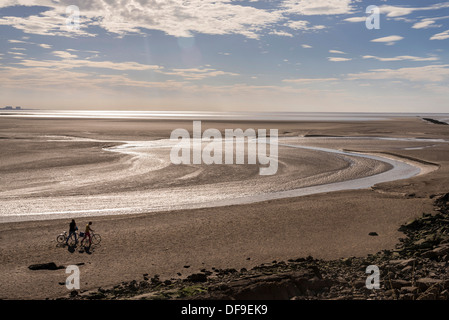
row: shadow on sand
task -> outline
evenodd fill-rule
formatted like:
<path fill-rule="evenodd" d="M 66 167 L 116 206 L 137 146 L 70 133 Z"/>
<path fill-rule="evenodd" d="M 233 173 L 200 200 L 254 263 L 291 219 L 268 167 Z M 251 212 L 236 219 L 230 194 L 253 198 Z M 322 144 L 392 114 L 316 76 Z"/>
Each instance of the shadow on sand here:
<path fill-rule="evenodd" d="M 68 252 L 73 253 L 75 253 L 77 250 L 78 248 L 78 252 L 81 253 L 92 254 L 97 247 L 99 247 L 99 245 L 85 243 L 81 244 L 80 243 L 74 244 L 69 244 L 63 243 L 65 244 L 59 244 L 59 243 L 55 246 L 58 247 L 67 247 Z"/>

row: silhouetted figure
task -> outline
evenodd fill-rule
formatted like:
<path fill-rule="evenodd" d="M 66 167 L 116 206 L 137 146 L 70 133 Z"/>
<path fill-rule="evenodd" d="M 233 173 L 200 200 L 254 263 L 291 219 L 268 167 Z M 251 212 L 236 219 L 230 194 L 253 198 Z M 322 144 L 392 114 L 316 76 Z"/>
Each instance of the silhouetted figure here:
<path fill-rule="evenodd" d="M 78 228 L 74 219 L 73 218 L 69 226 L 69 232 L 68 236 L 66 240 L 66 244 L 68 244 L 68 241 L 73 233 L 75 236 L 75 243 L 79 242 L 78 241 L 76 232 L 78 229 Z"/>
<path fill-rule="evenodd" d="M 92 238 L 90 232 L 91 231 L 95 231 L 91 228 L 92 222 L 90 222 L 86 225 L 85 232 L 84 236 L 81 242 L 83 245 L 83 243 L 87 236 L 88 238 L 89 236 L 89 245 L 90 247 L 92 242 Z"/>

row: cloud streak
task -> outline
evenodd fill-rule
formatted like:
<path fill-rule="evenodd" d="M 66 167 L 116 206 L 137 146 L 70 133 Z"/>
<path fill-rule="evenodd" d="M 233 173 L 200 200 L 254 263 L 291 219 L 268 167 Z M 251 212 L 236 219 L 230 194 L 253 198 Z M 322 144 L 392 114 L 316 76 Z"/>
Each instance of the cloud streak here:
<path fill-rule="evenodd" d="M 432 40 L 444 40 L 449 39 L 449 30 L 447 30 L 445 31 L 434 35 L 429 39 Z"/>
<path fill-rule="evenodd" d="M 394 35 L 390 36 L 388 36 L 375 39 L 371 40 L 371 42 L 381 43 L 385 43 L 387 45 L 392 45 L 396 43 L 396 42 L 401 40 L 404 39 L 402 36 Z"/>
<path fill-rule="evenodd" d="M 387 58 L 378 57 L 376 56 L 366 55 L 362 57 L 364 58 L 362 59 L 374 59 L 380 61 L 386 62 L 399 61 L 415 61 L 419 62 L 424 61 L 436 61 L 440 59 L 437 57 L 420 57 L 404 55 L 405 56 L 399 56 Z"/>
<path fill-rule="evenodd" d="M 375 69 L 368 72 L 355 73 L 349 74 L 347 78 L 350 80 L 392 80 L 396 79 L 415 82 L 443 82 L 449 80 L 449 65 L 427 65 L 429 66 L 413 67 L 394 69 Z"/>

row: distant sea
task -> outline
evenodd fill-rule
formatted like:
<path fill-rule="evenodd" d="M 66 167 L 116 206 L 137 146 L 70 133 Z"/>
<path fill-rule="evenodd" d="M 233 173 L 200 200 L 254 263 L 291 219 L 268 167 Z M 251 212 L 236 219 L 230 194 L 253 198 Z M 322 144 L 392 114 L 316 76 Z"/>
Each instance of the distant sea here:
<path fill-rule="evenodd" d="M 155 119 L 178 120 L 221 120 L 264 121 L 370 121 L 387 120 L 400 117 L 428 117 L 445 122 L 449 122 L 449 113 L 358 113 L 336 112 L 231 112 L 187 111 L 103 111 L 97 110 L 93 111 L 85 110 L 41 110 L 26 109 L 22 110 L 0 110 L 0 116 L 7 117 L 31 117 L 54 118 L 65 118 L 130 119 Z"/>

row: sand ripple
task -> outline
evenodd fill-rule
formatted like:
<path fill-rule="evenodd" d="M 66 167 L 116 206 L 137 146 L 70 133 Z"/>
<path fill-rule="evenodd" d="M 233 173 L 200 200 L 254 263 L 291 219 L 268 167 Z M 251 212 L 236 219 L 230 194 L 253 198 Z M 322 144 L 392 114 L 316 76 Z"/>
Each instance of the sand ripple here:
<path fill-rule="evenodd" d="M 94 158 L 105 153 L 118 155 L 114 160 L 89 164 L 59 167 L 55 165 L 42 171 L 38 168 L 24 172 L 6 172 L 2 179 L 7 182 L 1 191 L 0 222 L 100 215 L 150 212 L 245 203 L 347 189 L 368 188 L 377 183 L 412 177 L 420 173 L 422 166 L 379 155 L 374 155 L 345 152 L 337 149 L 312 146 L 308 143 L 314 139 L 295 138 L 281 139 L 279 147 L 279 165 L 278 174 L 271 176 L 260 176 L 258 165 L 174 165 L 170 162 L 169 153 L 173 143 L 168 139 L 149 141 L 110 141 L 58 136 L 47 136 L 38 141 L 49 145 L 49 150 L 61 142 L 96 144 L 97 148 L 89 149 L 89 155 Z M 98 143 L 113 143 L 112 146 L 99 148 Z M 319 145 L 319 141 L 315 137 L 315 145 Z"/>

